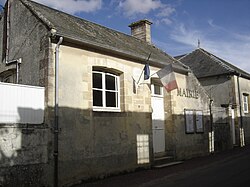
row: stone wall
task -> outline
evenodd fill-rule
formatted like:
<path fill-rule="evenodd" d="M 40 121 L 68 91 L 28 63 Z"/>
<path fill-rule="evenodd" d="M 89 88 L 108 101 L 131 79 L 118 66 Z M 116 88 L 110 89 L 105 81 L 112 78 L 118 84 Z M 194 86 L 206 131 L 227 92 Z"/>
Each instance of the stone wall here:
<path fill-rule="evenodd" d="M 53 176 L 53 156 L 51 151 L 52 145 L 51 138 L 52 132 L 50 128 L 54 121 L 46 121 L 46 124 L 35 125 L 29 124 L 0 124 L 1 141 L 0 156 L 0 186 L 52 186 Z M 9 60 L 15 60 L 21 58 L 22 62 L 19 68 L 19 83 L 29 85 L 48 87 L 48 66 L 50 49 L 49 46 L 49 33 L 45 25 L 26 8 L 20 1 L 10 0 L 10 22 L 9 45 Z M 15 64 L 7 65 L 1 61 L 0 72 L 4 76 L 4 72 L 9 69 L 17 67 Z M 6 42 L 6 38 L 1 38 L 1 43 L 0 54 L 2 54 L 2 42 Z M 6 37 L 6 33 L 1 32 L 0 36 L 4 35 Z M 6 17 L 0 20 L 2 24 Z M 1 24 L 0 30 L 4 30 L 2 26 Z M 15 68 L 12 72 L 16 73 Z"/>
<path fill-rule="evenodd" d="M 240 91 L 242 110 L 242 122 L 243 122 L 242 126 L 244 130 L 244 137 L 245 143 L 246 145 L 250 144 L 250 107 L 250 90 L 249 83 L 250 85 L 250 80 L 240 77 L 239 79 Z M 248 111 L 246 114 L 243 110 L 243 94 L 248 94 Z M 234 76 L 233 80 L 234 86 L 235 84 L 235 89 L 236 103 L 240 103 L 239 102 L 238 91 L 238 87 L 237 76 Z M 239 128 L 241 127 L 240 122 L 240 113 L 239 108 L 240 110 L 239 104 L 238 104 L 236 109 L 236 114 L 238 118 L 238 127 L 237 131 L 239 132 Z M 237 139 L 239 139 L 238 142 L 240 142 L 240 137 Z"/>
<path fill-rule="evenodd" d="M 209 147 L 208 134 L 210 130 L 209 111 L 209 98 L 204 89 L 200 85 L 198 81 L 191 72 L 187 75 L 183 75 L 177 74 L 178 89 L 171 92 L 172 97 L 171 101 L 172 105 L 173 132 L 173 141 L 172 141 L 176 148 L 176 155 L 177 159 L 187 159 L 193 157 L 207 155 L 209 152 Z M 191 132 L 187 132 L 186 126 L 187 122 L 185 118 L 185 110 L 193 110 L 194 130 Z M 196 123 L 195 121 L 196 111 L 202 111 L 202 117 L 203 131 L 199 133 L 196 129 Z"/>
<path fill-rule="evenodd" d="M 131 171 L 137 168 L 150 166 L 150 160 L 144 164 L 138 164 L 137 143 L 137 135 L 147 135 L 149 138 L 149 143 L 148 151 L 150 159 L 152 158 L 152 130 L 150 85 L 141 82 L 136 89 L 134 79 L 138 79 L 145 65 L 127 60 L 85 50 L 82 46 L 60 45 L 59 72 L 59 126 L 60 130 L 59 137 L 59 179 L 60 185 L 67 185 L 83 179 L 98 178 L 122 172 Z M 120 77 L 120 100 L 121 104 L 120 111 L 97 111 L 93 110 L 92 82 L 92 72 L 94 67 L 102 67 L 119 73 Z M 53 108 L 54 96 L 54 89 L 49 89 L 49 105 Z M 54 84 L 53 78 L 49 83 Z M 54 49 L 55 45 L 51 48 Z"/>
<path fill-rule="evenodd" d="M 2 54 L 3 56 L 3 27 L 4 23 L 3 12 L 1 13 L 0 11 L 0 64 L 2 62 L 3 58 Z"/>
<path fill-rule="evenodd" d="M 46 86 L 46 75 L 48 74 L 47 70 L 49 49 L 49 44 L 48 31 L 44 24 L 33 15 L 20 1 L 10 0 L 10 13 L 9 51 L 9 61 L 18 59 L 22 57 L 22 64 L 20 64 L 19 73 L 19 83 L 24 84 L 38 86 Z M 1 67 L 0 73 L 11 67 L 10 64 L 9 66 Z M 15 63 L 12 67 L 15 68 Z"/>
<path fill-rule="evenodd" d="M 48 175 L 50 174 L 49 164 L 47 166 L 48 160 L 48 138 L 49 130 L 43 125 L 20 125 L 14 125 L 0 124 L 0 186 L 42 186 L 40 185 L 48 186 L 53 181 L 47 180 L 52 177 Z M 44 177 L 47 176 L 48 178 Z"/>

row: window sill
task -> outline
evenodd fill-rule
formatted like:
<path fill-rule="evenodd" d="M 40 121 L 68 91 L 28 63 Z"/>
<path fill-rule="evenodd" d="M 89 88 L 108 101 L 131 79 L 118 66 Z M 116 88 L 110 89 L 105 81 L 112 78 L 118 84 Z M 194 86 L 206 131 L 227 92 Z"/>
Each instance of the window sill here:
<path fill-rule="evenodd" d="M 93 107 L 93 111 L 96 112 L 121 112 L 121 109 L 113 108 L 107 108 L 97 107 Z"/>

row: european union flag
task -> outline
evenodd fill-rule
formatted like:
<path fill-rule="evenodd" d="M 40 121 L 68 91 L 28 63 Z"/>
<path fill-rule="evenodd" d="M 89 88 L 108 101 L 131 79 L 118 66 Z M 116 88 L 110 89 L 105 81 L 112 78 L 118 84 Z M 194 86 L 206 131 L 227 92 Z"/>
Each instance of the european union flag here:
<path fill-rule="evenodd" d="M 145 80 L 149 79 L 150 75 L 150 73 L 149 64 L 147 64 L 149 63 L 145 64 L 144 69 L 144 80 Z"/>

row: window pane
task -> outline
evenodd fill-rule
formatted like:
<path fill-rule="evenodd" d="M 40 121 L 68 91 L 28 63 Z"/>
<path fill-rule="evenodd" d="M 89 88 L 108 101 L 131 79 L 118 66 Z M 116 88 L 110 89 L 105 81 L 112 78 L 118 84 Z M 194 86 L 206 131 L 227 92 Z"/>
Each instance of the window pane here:
<path fill-rule="evenodd" d="M 105 82 L 106 80 L 106 90 L 115 90 L 115 77 L 114 76 L 106 75 L 105 79 L 106 78 Z"/>
<path fill-rule="evenodd" d="M 103 91 L 93 90 L 93 106 L 103 106 L 103 105 L 102 102 L 103 104 L 102 99 L 102 92 Z"/>
<path fill-rule="evenodd" d="M 93 88 L 100 88 L 101 90 L 102 86 L 102 74 L 98 73 L 93 73 Z"/>
<path fill-rule="evenodd" d="M 116 92 L 106 92 L 106 106 L 109 107 L 116 107 Z"/>
<path fill-rule="evenodd" d="M 161 95 L 161 87 L 158 85 L 154 85 L 154 94 L 157 95 Z"/>
<path fill-rule="evenodd" d="M 247 105 L 248 104 L 244 103 L 244 111 L 247 111 L 248 109 Z"/>
<path fill-rule="evenodd" d="M 248 97 L 247 96 L 243 96 L 243 108 L 244 112 L 248 112 Z"/>

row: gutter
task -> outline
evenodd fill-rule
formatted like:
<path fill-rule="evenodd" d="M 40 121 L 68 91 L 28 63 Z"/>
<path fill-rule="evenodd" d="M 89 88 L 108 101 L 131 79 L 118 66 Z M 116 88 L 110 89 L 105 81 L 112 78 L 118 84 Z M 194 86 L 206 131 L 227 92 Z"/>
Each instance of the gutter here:
<path fill-rule="evenodd" d="M 59 90 L 59 74 L 58 76 L 59 68 L 59 49 L 61 44 L 63 40 L 63 37 L 60 37 L 58 43 L 56 44 L 55 51 L 55 105 L 54 107 L 55 111 L 55 115 L 54 132 L 54 168 L 54 187 L 57 187 L 58 185 L 58 132 L 59 134 L 58 127 L 58 118 L 59 120 L 58 113 L 58 106 L 59 100 L 58 102 Z"/>
<path fill-rule="evenodd" d="M 61 36 L 70 43 L 76 43 L 74 44 L 84 45 L 91 48 L 101 50 L 101 51 L 111 53 L 122 56 L 126 58 L 132 59 L 137 61 L 141 61 L 142 65 L 143 64 L 146 62 L 147 58 L 150 53 L 150 51 L 148 51 L 148 53 L 142 56 L 143 55 L 140 56 L 136 55 L 136 56 L 131 53 L 126 52 L 117 50 L 116 48 L 113 48 L 107 45 L 102 45 L 95 43 L 89 43 L 89 41 L 83 41 L 82 39 L 74 38 L 73 38 L 70 36 L 63 34 L 57 32 L 54 36 L 60 37 Z M 166 63 L 161 61 L 152 59 L 152 55 L 151 57 L 151 60 L 148 61 L 150 65 L 152 65 L 156 67 L 163 68 L 171 62 Z M 186 74 L 191 71 L 181 65 L 177 65 L 176 63 L 172 63 L 174 71 L 177 72 Z M 171 57 L 169 57 L 170 62 L 172 58 L 172 62 L 176 62 L 176 59 L 175 59 Z"/>

